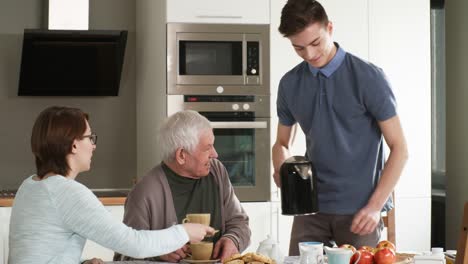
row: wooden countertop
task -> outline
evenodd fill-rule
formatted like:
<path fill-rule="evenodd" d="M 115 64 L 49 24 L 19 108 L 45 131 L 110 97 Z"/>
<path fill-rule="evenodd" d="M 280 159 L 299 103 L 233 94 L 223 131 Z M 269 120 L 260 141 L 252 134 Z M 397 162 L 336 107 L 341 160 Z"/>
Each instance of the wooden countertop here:
<path fill-rule="evenodd" d="M 127 197 L 98 197 L 98 198 L 105 206 L 109 206 L 124 205 L 126 198 Z M 11 207 L 13 204 L 14 198 L 0 198 L 0 207 Z"/>

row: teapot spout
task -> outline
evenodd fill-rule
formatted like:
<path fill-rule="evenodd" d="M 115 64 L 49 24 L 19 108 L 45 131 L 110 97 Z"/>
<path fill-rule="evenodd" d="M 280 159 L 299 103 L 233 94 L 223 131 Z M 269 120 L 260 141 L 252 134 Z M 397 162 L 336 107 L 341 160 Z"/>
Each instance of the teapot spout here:
<path fill-rule="evenodd" d="M 324 250 L 328 256 L 328 252 L 329 252 L 333 249 L 331 248 L 332 247 L 324 246 Z"/>

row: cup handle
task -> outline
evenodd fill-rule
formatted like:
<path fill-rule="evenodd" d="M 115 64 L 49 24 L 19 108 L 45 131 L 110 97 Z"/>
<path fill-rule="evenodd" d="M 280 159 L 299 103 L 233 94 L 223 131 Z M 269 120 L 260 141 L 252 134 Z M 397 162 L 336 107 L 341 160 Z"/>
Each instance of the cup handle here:
<path fill-rule="evenodd" d="M 352 264 L 357 264 L 359 261 L 361 256 L 361 252 L 360 251 L 356 251 L 351 257 L 351 258 L 356 254 L 358 254 L 357 260 Z"/>
<path fill-rule="evenodd" d="M 189 221 L 189 219 L 188 218 L 184 218 L 182 221 L 182 223 L 188 223 Z"/>
<path fill-rule="evenodd" d="M 323 255 L 317 255 L 317 263 L 319 264 L 323 264 L 324 263 L 323 259 Z"/>

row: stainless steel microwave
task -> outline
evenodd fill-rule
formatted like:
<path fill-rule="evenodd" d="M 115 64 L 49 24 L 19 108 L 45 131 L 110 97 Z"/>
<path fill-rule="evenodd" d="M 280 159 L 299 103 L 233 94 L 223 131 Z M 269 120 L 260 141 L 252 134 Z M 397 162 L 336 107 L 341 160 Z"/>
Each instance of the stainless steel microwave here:
<path fill-rule="evenodd" d="M 167 28 L 167 94 L 214 94 L 221 95 L 228 94 L 237 95 L 241 94 L 260 95 L 269 95 L 269 68 L 269 25 L 223 24 L 196 24 L 168 23 Z"/>

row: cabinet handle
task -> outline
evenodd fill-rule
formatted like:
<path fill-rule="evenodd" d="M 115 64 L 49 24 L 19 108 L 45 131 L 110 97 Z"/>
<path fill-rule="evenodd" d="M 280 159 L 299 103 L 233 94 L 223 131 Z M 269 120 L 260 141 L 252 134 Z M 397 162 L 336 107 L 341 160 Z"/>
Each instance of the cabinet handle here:
<path fill-rule="evenodd" d="M 230 15 L 198 15 L 195 17 L 200 18 L 205 18 L 212 19 L 223 18 L 238 19 L 242 19 L 242 16 Z"/>
<path fill-rule="evenodd" d="M 267 128 L 267 122 L 265 121 L 252 121 L 248 122 L 247 121 L 243 122 L 210 122 L 213 128 L 226 129 L 256 129 Z"/>

